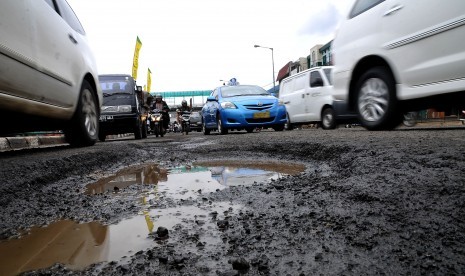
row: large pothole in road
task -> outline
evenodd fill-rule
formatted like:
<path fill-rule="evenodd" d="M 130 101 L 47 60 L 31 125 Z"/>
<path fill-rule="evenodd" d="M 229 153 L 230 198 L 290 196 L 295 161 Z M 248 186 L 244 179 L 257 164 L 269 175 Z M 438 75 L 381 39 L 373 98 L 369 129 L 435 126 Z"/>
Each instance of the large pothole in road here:
<path fill-rule="evenodd" d="M 117 196 L 125 196 L 125 188 L 134 185 L 148 185 L 146 190 L 134 197 L 144 205 L 144 210 L 138 215 L 114 225 L 103 225 L 99 222 L 79 223 L 67 220 L 55 222 L 46 227 L 34 228 L 20 239 L 0 242 L 0 275 L 14 275 L 26 271 L 49 267 L 56 263 L 61 263 L 71 269 L 81 270 L 92 264 L 107 261 L 121 261 L 141 250 L 163 245 L 155 233 L 161 226 L 169 231 L 178 225 L 184 225 L 184 228 L 202 228 L 204 235 L 197 237 L 204 250 L 212 250 L 222 244 L 219 221 L 227 220 L 228 215 L 244 208 L 229 202 L 212 202 L 190 206 L 181 205 L 171 208 L 157 208 L 157 201 L 164 197 L 176 200 L 195 199 L 200 196 L 236 185 L 248 185 L 265 182 L 285 176 L 298 174 L 306 170 L 303 164 L 286 164 L 270 162 L 210 161 L 196 163 L 171 169 L 165 169 L 156 164 L 152 164 L 128 168 L 86 186 L 86 195 L 109 194 Z"/>

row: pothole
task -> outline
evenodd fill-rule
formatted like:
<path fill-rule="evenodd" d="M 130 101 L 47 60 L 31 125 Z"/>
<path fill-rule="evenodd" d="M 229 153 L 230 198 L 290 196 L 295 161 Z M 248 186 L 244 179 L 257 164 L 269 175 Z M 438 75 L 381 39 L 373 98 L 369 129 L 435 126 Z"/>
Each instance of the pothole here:
<path fill-rule="evenodd" d="M 285 176 L 299 174 L 305 170 L 305 166 L 297 163 L 279 163 L 272 161 L 241 161 L 217 160 L 215 161 L 200 161 L 192 164 L 169 169 L 162 168 L 157 164 L 153 164 L 131 167 L 121 170 L 109 177 L 103 178 L 96 182 L 87 185 L 85 193 L 89 195 L 111 192 L 118 192 L 132 185 L 140 184 L 149 185 L 157 185 L 159 192 L 166 196 L 176 199 L 185 199 L 198 196 L 199 192 L 204 193 L 214 192 L 218 189 L 223 189 L 229 186 L 240 185 L 250 185 L 256 183 L 260 183 L 278 179 Z"/>
<path fill-rule="evenodd" d="M 137 194 L 134 198 L 143 204 L 143 211 L 138 215 L 114 225 L 103 225 L 98 222 L 93 222 L 80 224 L 67 220 L 55 222 L 45 227 L 33 227 L 28 234 L 19 239 L 0 242 L 0 275 L 14 275 L 26 271 L 49 267 L 56 263 L 61 263 L 71 269 L 80 270 L 92 264 L 107 261 L 122 261 L 126 257 L 155 246 L 160 246 L 151 234 L 160 226 L 172 231 L 177 224 L 189 229 L 201 227 L 203 235 L 198 238 L 205 250 L 213 249 L 222 242 L 217 224 L 218 220 L 227 219 L 227 213 L 234 212 L 244 207 L 227 202 L 203 202 L 194 206 L 179 206 L 171 208 L 158 208 L 157 202 L 162 198 L 169 198 L 177 200 L 196 199 L 200 196 L 236 185 L 250 185 L 254 183 L 262 183 L 288 175 L 295 175 L 304 171 L 306 166 L 299 164 L 286 164 L 268 161 L 257 162 L 245 161 L 204 161 L 169 169 L 162 168 L 157 164 L 151 164 L 131 167 L 121 170 L 112 176 L 103 178 L 86 186 L 85 195 L 110 194 L 125 196 L 124 190 L 133 185 L 147 185 L 148 189 Z M 197 250 L 195 246 L 191 250 Z"/>

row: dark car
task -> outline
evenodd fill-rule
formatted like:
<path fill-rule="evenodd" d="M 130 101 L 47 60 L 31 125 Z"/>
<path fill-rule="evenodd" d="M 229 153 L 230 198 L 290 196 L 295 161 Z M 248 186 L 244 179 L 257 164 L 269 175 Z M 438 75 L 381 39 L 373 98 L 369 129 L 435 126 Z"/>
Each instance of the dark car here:
<path fill-rule="evenodd" d="M 194 131 L 200 132 L 202 129 L 202 118 L 200 114 L 200 112 L 194 111 L 192 111 L 190 117 L 190 128 L 193 132 Z"/>
<path fill-rule="evenodd" d="M 100 75 L 99 80 L 103 95 L 103 103 L 101 107 L 99 141 L 105 141 L 107 135 L 111 135 L 129 133 L 133 133 L 136 139 L 147 138 L 147 127 L 146 123 L 147 115 L 141 87 L 136 85 L 134 78 L 130 75 L 118 74 L 111 74 L 109 75 Z"/>

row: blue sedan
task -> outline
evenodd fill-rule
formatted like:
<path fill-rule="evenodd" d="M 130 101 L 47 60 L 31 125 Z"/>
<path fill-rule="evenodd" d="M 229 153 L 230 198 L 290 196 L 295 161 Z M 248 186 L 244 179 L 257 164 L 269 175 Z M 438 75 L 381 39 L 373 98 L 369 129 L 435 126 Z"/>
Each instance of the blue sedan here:
<path fill-rule="evenodd" d="M 253 85 L 237 85 L 235 86 L 224 86 L 216 88 L 207 99 L 206 103 L 202 109 L 202 127 L 205 135 L 210 134 L 210 131 L 216 129 L 221 134 L 227 134 L 229 130 L 245 130 L 252 133 L 255 128 L 272 128 L 276 131 L 282 131 L 286 122 L 286 109 L 283 103 L 277 98 L 271 95 L 261 87 Z"/>

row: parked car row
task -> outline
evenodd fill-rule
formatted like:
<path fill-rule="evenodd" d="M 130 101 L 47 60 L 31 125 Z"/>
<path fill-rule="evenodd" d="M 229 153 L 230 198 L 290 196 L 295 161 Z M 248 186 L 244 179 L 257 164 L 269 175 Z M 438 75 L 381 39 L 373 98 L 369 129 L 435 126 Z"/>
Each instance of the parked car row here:
<path fill-rule="evenodd" d="M 311 68 L 282 80 L 278 99 L 260 87 L 252 85 L 241 85 L 233 78 L 228 85 L 215 88 L 199 115 L 191 114 L 191 128 L 201 127 L 205 135 L 217 129 L 222 135 L 237 129 L 251 132 L 257 128 L 270 128 L 279 131 L 303 124 L 318 123 L 325 129 L 333 129 L 340 122 L 359 122 L 369 130 L 393 129 L 400 124 L 407 112 L 430 108 L 442 110 L 452 107 L 461 110 L 465 110 L 465 49 L 462 45 L 465 34 L 465 0 L 446 0 L 442 1 L 424 0 L 420 4 L 406 0 L 356 0 L 347 18 L 341 25 L 332 45 L 333 66 Z M 0 135 L 18 132 L 44 130 L 63 130 L 67 141 L 74 146 L 91 146 L 99 139 L 104 142 L 107 134 L 133 132 L 137 140 L 147 136 L 147 126 L 141 89 L 129 75 L 98 75 L 95 60 L 87 41 L 84 29 L 66 0 L 41 1 L 29 0 L 2 1 L 0 14 Z"/>

